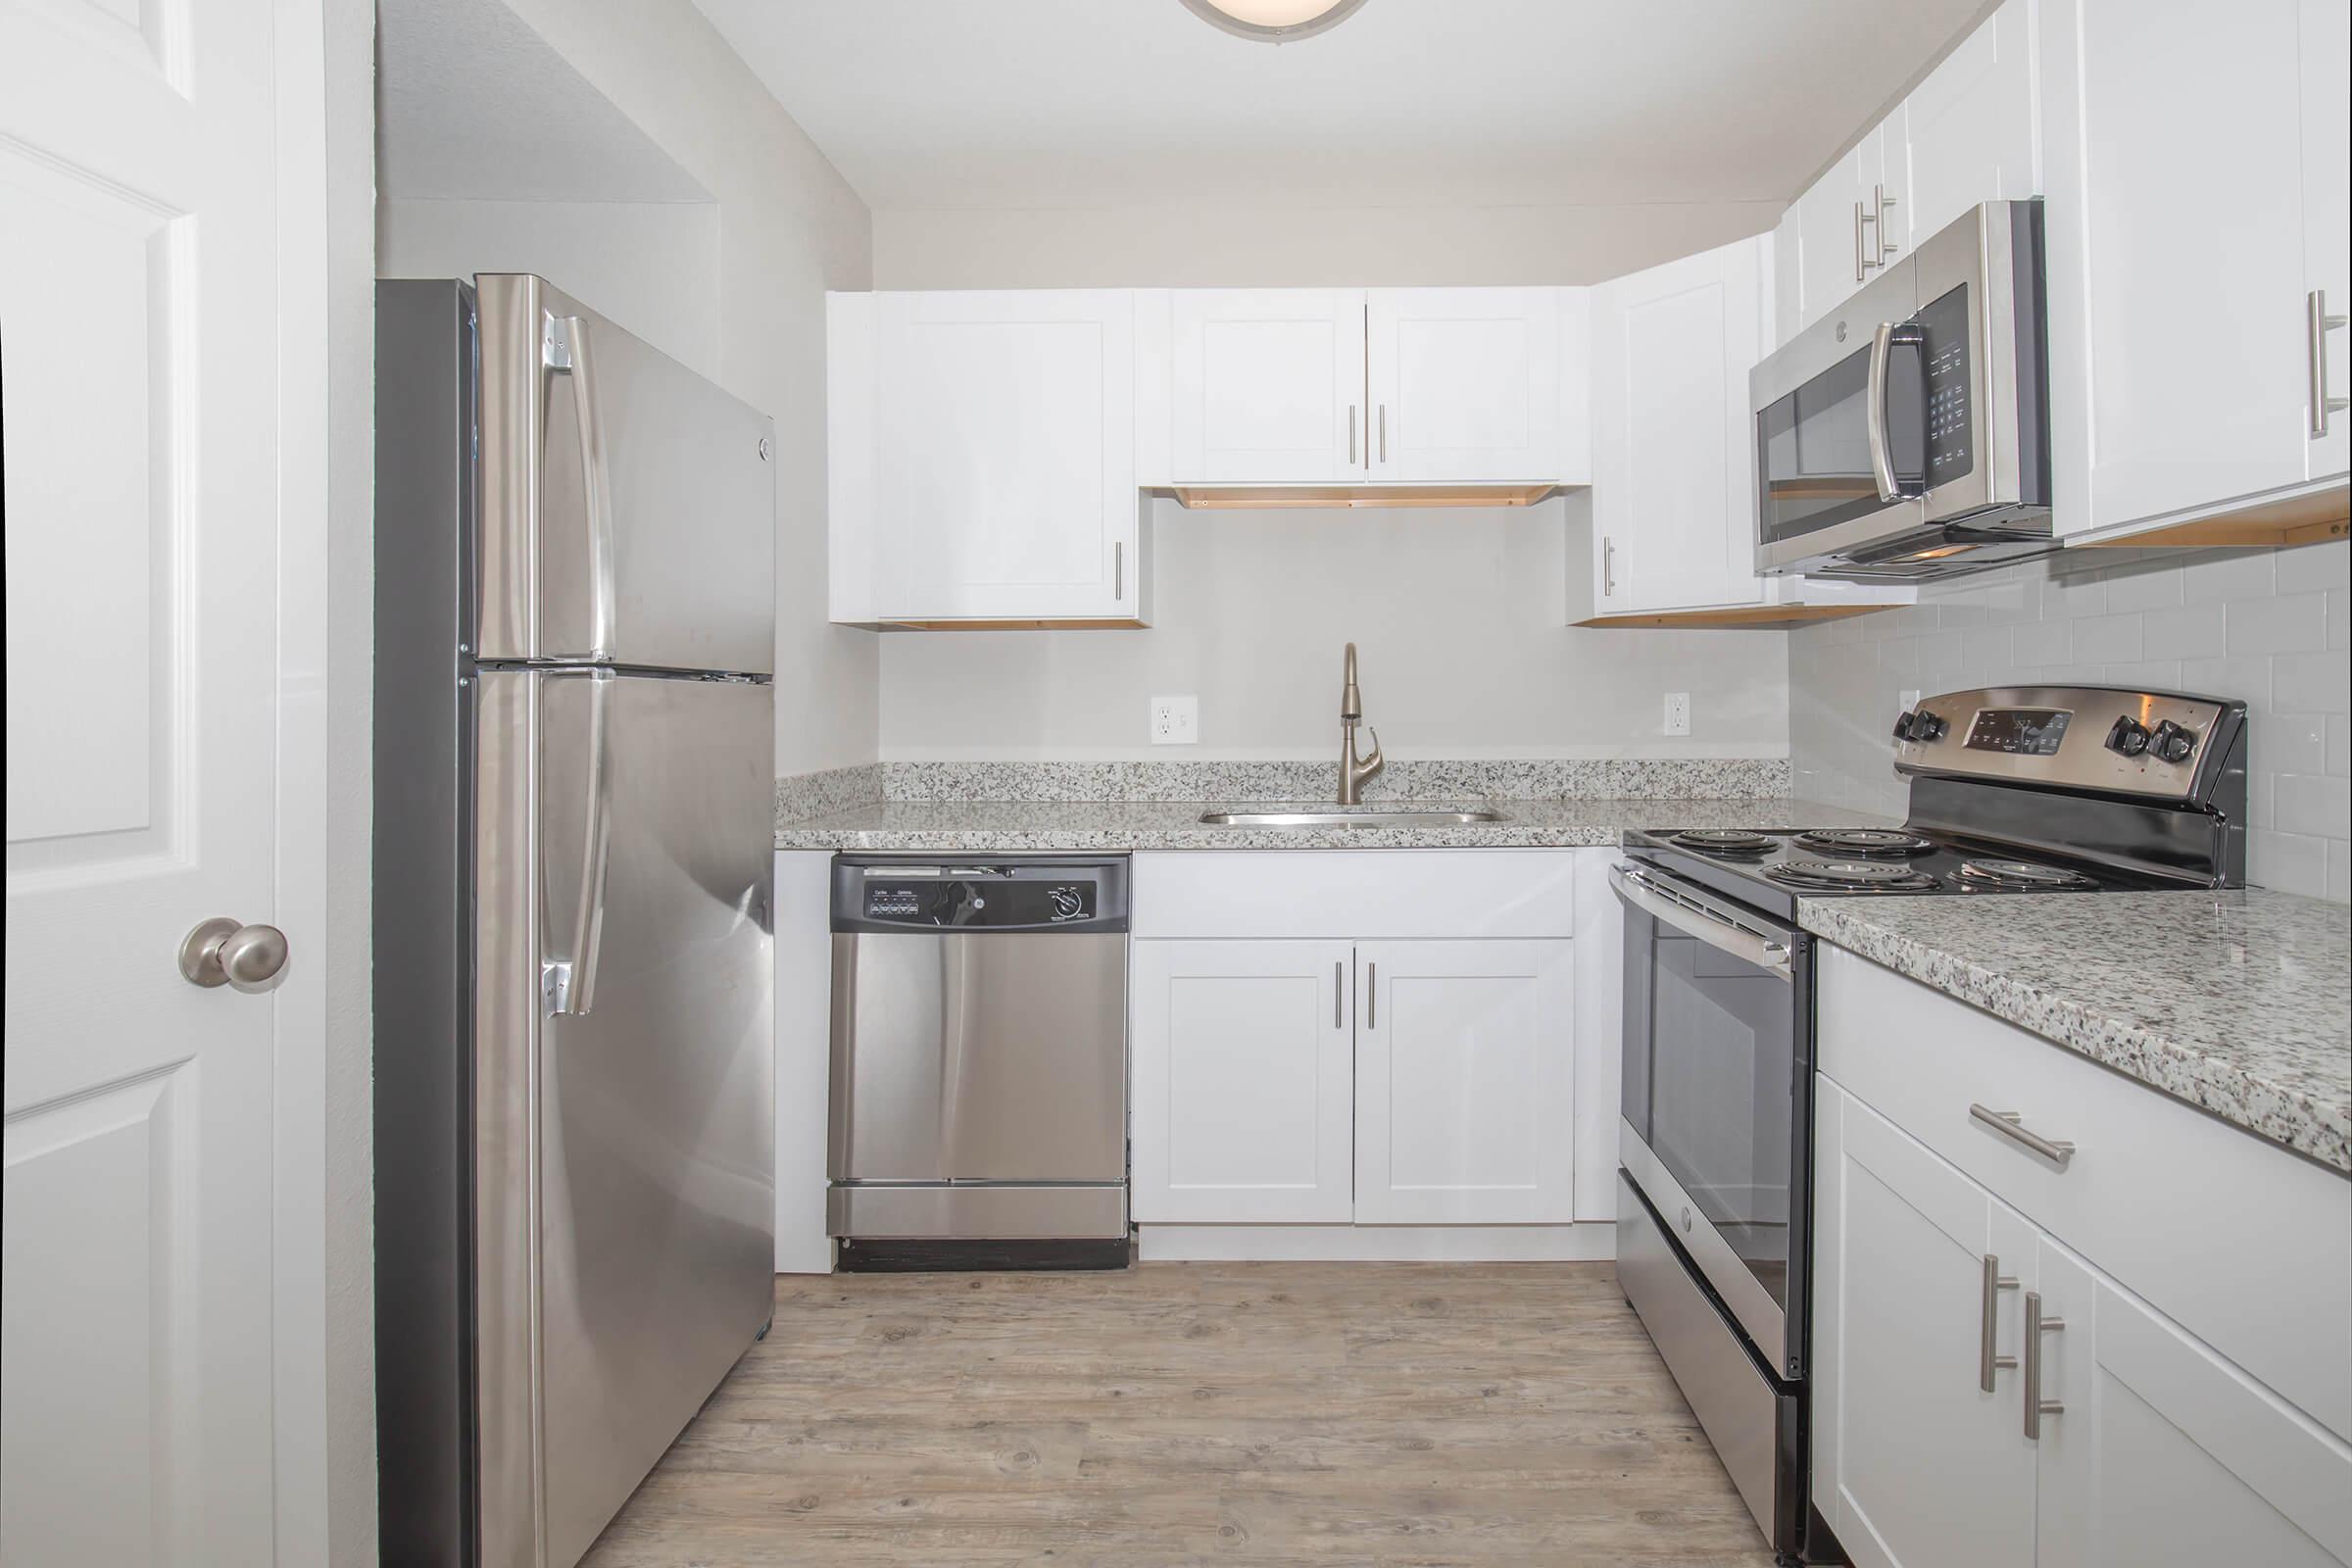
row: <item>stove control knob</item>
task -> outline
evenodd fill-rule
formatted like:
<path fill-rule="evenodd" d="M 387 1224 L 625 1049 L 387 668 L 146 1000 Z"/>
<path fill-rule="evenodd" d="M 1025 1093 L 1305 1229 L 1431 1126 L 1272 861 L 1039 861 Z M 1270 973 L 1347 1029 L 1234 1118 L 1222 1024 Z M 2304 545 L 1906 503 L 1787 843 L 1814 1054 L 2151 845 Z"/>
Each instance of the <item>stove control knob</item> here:
<path fill-rule="evenodd" d="M 2117 718 L 2105 741 L 2106 748 L 2128 758 L 2137 758 L 2147 751 L 2151 737 L 2148 730 L 2129 714 Z"/>
<path fill-rule="evenodd" d="M 2194 750 L 2197 738 L 2195 733 L 2170 720 L 2164 720 L 2157 726 L 2149 746 L 2154 755 L 2165 762 L 2178 764 L 2187 760 Z"/>
<path fill-rule="evenodd" d="M 1892 729 L 1892 737 L 1898 741 L 1906 741 L 1911 739 L 1913 716 L 1912 712 L 1906 711 L 1898 715 Z"/>
<path fill-rule="evenodd" d="M 1911 714 L 1908 738 L 1924 744 L 1937 742 L 1948 730 L 1948 722 L 1934 712 L 1921 709 Z"/>

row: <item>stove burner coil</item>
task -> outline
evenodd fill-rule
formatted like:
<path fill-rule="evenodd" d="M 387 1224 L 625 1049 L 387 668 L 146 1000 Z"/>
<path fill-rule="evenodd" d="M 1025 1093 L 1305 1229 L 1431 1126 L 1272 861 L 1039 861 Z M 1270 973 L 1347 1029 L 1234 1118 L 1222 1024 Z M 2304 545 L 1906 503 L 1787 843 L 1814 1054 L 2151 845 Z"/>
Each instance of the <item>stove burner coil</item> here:
<path fill-rule="evenodd" d="M 1838 861 L 1797 859 L 1767 866 L 1764 875 L 1779 883 L 1803 889 L 1883 892 L 1932 891 L 1939 886 L 1937 878 L 1905 865 L 1879 861 Z"/>
<path fill-rule="evenodd" d="M 1959 876 L 1964 885 L 1989 888 L 2046 890 L 2066 890 L 2094 888 L 2099 885 L 2093 877 L 2068 868 L 2024 861 L 1999 859 L 1969 859 L 1960 867 Z"/>
<path fill-rule="evenodd" d="M 1804 848 L 1838 855 L 1899 858 L 1929 853 L 1934 847 L 1929 840 L 1912 833 L 1890 829 L 1854 828 L 1810 830 L 1796 834 L 1795 843 Z"/>
<path fill-rule="evenodd" d="M 1745 830 L 1712 829 L 1708 830 L 1688 830 L 1672 834 L 1670 842 L 1680 847 L 1702 853 L 1729 856 L 1756 856 L 1768 853 L 1776 842 L 1765 834 Z"/>

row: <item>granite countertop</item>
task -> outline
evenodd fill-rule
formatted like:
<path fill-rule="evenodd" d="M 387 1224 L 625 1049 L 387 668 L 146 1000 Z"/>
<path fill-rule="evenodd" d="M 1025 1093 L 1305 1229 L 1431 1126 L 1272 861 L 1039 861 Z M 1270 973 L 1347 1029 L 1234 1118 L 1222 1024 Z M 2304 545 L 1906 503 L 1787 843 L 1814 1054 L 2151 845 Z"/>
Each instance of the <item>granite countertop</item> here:
<path fill-rule="evenodd" d="M 2259 889 L 2224 892 L 2007 895 L 1997 898 L 1873 898 L 1800 901 L 1800 922 L 1816 934 L 2346 1174 L 2352 1175 L 2352 913 L 2343 906 Z"/>
<path fill-rule="evenodd" d="M 1001 853 L 1258 849 L 1536 848 L 1614 846 L 1627 827 L 1790 826 L 1849 825 L 1867 818 L 1851 809 L 1775 797 L 1727 800 L 1630 798 L 1551 800 L 1488 799 L 1386 800 L 1348 809 L 1314 801 L 869 801 L 777 825 L 776 848 L 876 853 Z M 1285 828 L 1211 826 L 1199 819 L 1206 811 L 1459 810 L 1497 809 L 1506 819 L 1494 823 L 1366 827 Z"/>

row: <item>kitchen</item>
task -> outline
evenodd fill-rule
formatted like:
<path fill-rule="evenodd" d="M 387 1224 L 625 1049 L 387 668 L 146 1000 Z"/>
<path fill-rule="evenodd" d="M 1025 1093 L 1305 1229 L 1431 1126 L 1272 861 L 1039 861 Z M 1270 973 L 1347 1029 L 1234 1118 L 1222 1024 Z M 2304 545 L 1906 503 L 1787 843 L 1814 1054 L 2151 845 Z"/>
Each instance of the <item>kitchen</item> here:
<path fill-rule="evenodd" d="M 2093 0 L 1840 1 L 1691 19 L 1543 0 L 1009 0 L 1004 5 L 416 0 L 122 8 L 22 0 L 0 9 L 12 770 L 3 1554 L 11 1561 L 576 1562 L 2352 1562 L 2352 697 L 2347 694 L 2347 10 L 2338 0 L 2208 8 Z"/>

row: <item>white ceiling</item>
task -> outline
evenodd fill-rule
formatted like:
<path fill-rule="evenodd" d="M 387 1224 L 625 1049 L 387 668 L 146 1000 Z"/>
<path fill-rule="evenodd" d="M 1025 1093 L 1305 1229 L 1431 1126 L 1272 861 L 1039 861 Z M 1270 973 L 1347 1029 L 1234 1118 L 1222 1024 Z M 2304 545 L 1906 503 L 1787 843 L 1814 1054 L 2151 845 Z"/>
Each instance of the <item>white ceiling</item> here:
<path fill-rule="evenodd" d="M 1984 0 L 1374 0 L 1331 33 L 1279 47 L 1229 36 L 1168 0 L 700 0 L 696 2 L 874 209 L 1201 205 L 1428 206 L 1787 200 L 1985 8 Z"/>
<path fill-rule="evenodd" d="M 378 0 L 378 189 L 385 198 L 648 202 L 708 202 L 710 195 L 501 0 Z"/>

